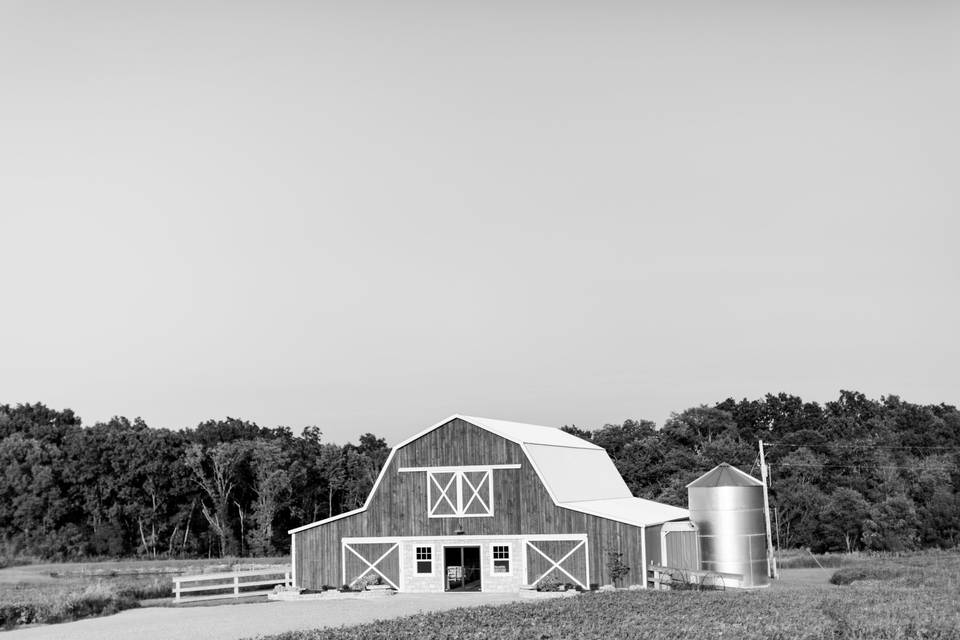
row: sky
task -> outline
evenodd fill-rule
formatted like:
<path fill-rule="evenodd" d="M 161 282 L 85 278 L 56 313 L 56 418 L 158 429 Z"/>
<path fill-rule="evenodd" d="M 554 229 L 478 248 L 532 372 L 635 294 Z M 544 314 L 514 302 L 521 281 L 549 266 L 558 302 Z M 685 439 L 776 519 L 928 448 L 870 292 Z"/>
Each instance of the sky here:
<path fill-rule="evenodd" d="M 454 413 L 587 429 L 629 418 L 663 421 L 688 407 L 782 391 L 824 403 L 844 389 L 926 403 L 960 404 L 960 117 L 960 4 L 949 2 L 423 2 L 181 2 L 1 0 L 0 28 L 0 404 L 39 402 L 76 411 L 88 425 L 119 414 L 171 429 L 232 415 L 268 426 L 319 426 L 328 440 L 343 444 L 371 431 L 392 444 Z"/>

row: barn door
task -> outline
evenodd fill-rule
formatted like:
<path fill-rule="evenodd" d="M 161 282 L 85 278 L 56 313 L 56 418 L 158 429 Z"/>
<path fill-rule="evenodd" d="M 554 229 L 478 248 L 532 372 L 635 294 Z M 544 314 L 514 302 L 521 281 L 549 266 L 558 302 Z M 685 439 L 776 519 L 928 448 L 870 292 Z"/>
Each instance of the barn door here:
<path fill-rule="evenodd" d="M 586 539 L 560 540 L 539 539 L 526 541 L 525 551 L 527 566 L 527 580 L 530 585 L 536 585 L 545 580 L 578 585 L 584 589 L 588 589 Z"/>
<path fill-rule="evenodd" d="M 388 584 L 395 589 L 399 589 L 399 543 L 392 540 L 377 542 L 354 542 L 343 540 L 343 580 L 345 585 L 354 586 L 362 579 L 378 576 L 384 584 Z"/>

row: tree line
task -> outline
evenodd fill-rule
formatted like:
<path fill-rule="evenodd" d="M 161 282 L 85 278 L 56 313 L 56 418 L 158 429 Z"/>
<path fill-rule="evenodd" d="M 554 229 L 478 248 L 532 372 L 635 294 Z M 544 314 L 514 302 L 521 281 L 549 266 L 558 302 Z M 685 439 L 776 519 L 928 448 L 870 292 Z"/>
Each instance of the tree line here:
<path fill-rule="evenodd" d="M 211 420 L 184 430 L 154 429 L 138 419 L 117 418 L 85 427 L 75 412 L 28 404 L 0 408 L 0 555 L 65 559 L 102 556 L 264 556 L 290 552 L 287 529 L 362 506 L 389 452 L 385 440 L 369 433 L 343 446 L 323 441 L 320 429 L 309 425 L 297 436 L 287 427 L 266 428 L 240 419 Z M 783 393 L 754 400 L 728 400 L 675 413 L 660 427 L 648 420 L 629 420 L 591 430 L 566 425 L 565 430 L 602 446 L 610 455 L 634 495 L 686 507 L 686 484 L 719 463 L 725 461 L 757 476 L 757 440 L 764 439 L 770 474 L 770 497 L 781 547 L 809 547 L 815 551 L 888 550 L 956 546 L 960 541 L 960 411 L 949 405 L 916 405 L 890 395 L 874 401 L 857 392 L 842 391 L 838 400 L 821 404 Z"/>
<path fill-rule="evenodd" d="M 40 404 L 0 407 L 0 556 L 29 555 L 55 559 L 101 556 L 267 556 L 290 551 L 287 529 L 362 506 L 389 451 L 385 441 L 369 433 L 361 436 L 357 444 L 338 445 L 322 441 L 320 429 L 309 425 L 297 436 L 287 427 L 265 428 L 241 419 L 210 420 L 188 430 L 152 429 L 142 421 L 119 417 L 86 428 L 72 410 L 57 411 Z"/>
<path fill-rule="evenodd" d="M 659 430 L 653 422 L 629 420 L 589 432 L 570 425 L 564 429 L 606 448 L 634 495 L 683 507 L 687 506 L 686 484 L 723 461 L 759 477 L 758 441 L 763 440 L 770 476 L 768 481 L 774 532 L 782 548 L 807 547 L 816 552 L 868 550 L 893 551 L 932 547 L 953 548 L 960 543 L 960 413 L 953 405 L 915 405 L 892 395 L 873 400 L 858 392 L 841 391 L 838 399 L 822 405 L 783 393 L 753 400 L 729 398 L 714 405 L 694 407 L 671 416 Z"/>

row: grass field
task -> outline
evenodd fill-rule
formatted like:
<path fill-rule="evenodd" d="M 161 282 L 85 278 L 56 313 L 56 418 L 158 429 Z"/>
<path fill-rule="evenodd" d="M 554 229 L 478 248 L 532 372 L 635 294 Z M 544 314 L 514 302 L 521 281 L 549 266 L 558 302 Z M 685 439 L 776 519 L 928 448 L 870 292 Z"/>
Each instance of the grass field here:
<path fill-rule="evenodd" d="M 389 620 L 361 626 L 282 634 L 268 640 L 433 640 L 465 638 L 617 640 L 623 638 L 642 638 L 651 640 L 724 638 L 777 640 L 910 639 L 955 640 L 960 637 L 960 554 L 930 553 L 898 558 L 869 559 L 834 572 L 840 585 L 817 583 L 802 578 L 807 569 L 794 570 L 801 578 L 792 582 L 790 577 L 766 590 L 713 592 L 627 591 L 585 594 L 575 598 L 456 610 Z"/>
<path fill-rule="evenodd" d="M 785 570 L 785 579 L 757 591 L 588 593 L 572 598 L 473 608 L 387 620 L 370 625 L 280 634 L 270 640 L 359 640 L 469 638 L 595 639 L 648 638 L 652 640 L 717 638 L 829 640 L 858 639 L 960 639 L 960 553 L 930 553 L 898 557 L 847 557 L 839 569 L 803 568 Z M 0 569 L 0 618 L 7 625 L 60 621 L 107 614 L 137 604 L 137 599 L 168 592 L 172 574 L 218 571 L 231 567 L 230 561 L 166 561 L 36 565 Z M 243 564 L 283 564 L 288 558 L 247 560 Z"/>
<path fill-rule="evenodd" d="M 289 563 L 289 558 L 229 559 L 212 560 L 113 561 L 80 563 L 33 564 L 12 566 L 0 570 L 0 630 L 28 624 L 61 622 L 99 615 L 107 615 L 138 606 L 144 600 L 172 597 L 172 576 L 223 571 Z"/>

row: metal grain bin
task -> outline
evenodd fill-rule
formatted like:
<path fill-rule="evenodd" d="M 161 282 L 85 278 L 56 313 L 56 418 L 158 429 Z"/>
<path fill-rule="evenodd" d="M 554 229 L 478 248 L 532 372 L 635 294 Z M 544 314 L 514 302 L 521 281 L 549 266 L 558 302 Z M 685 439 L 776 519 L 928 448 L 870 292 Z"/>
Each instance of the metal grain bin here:
<path fill-rule="evenodd" d="M 768 574 L 764 509 L 764 489 L 763 482 L 725 463 L 719 465 L 687 486 L 690 517 L 699 529 L 702 569 L 720 573 L 739 574 L 743 576 L 742 582 L 726 586 L 757 587 L 768 586 Z"/>

